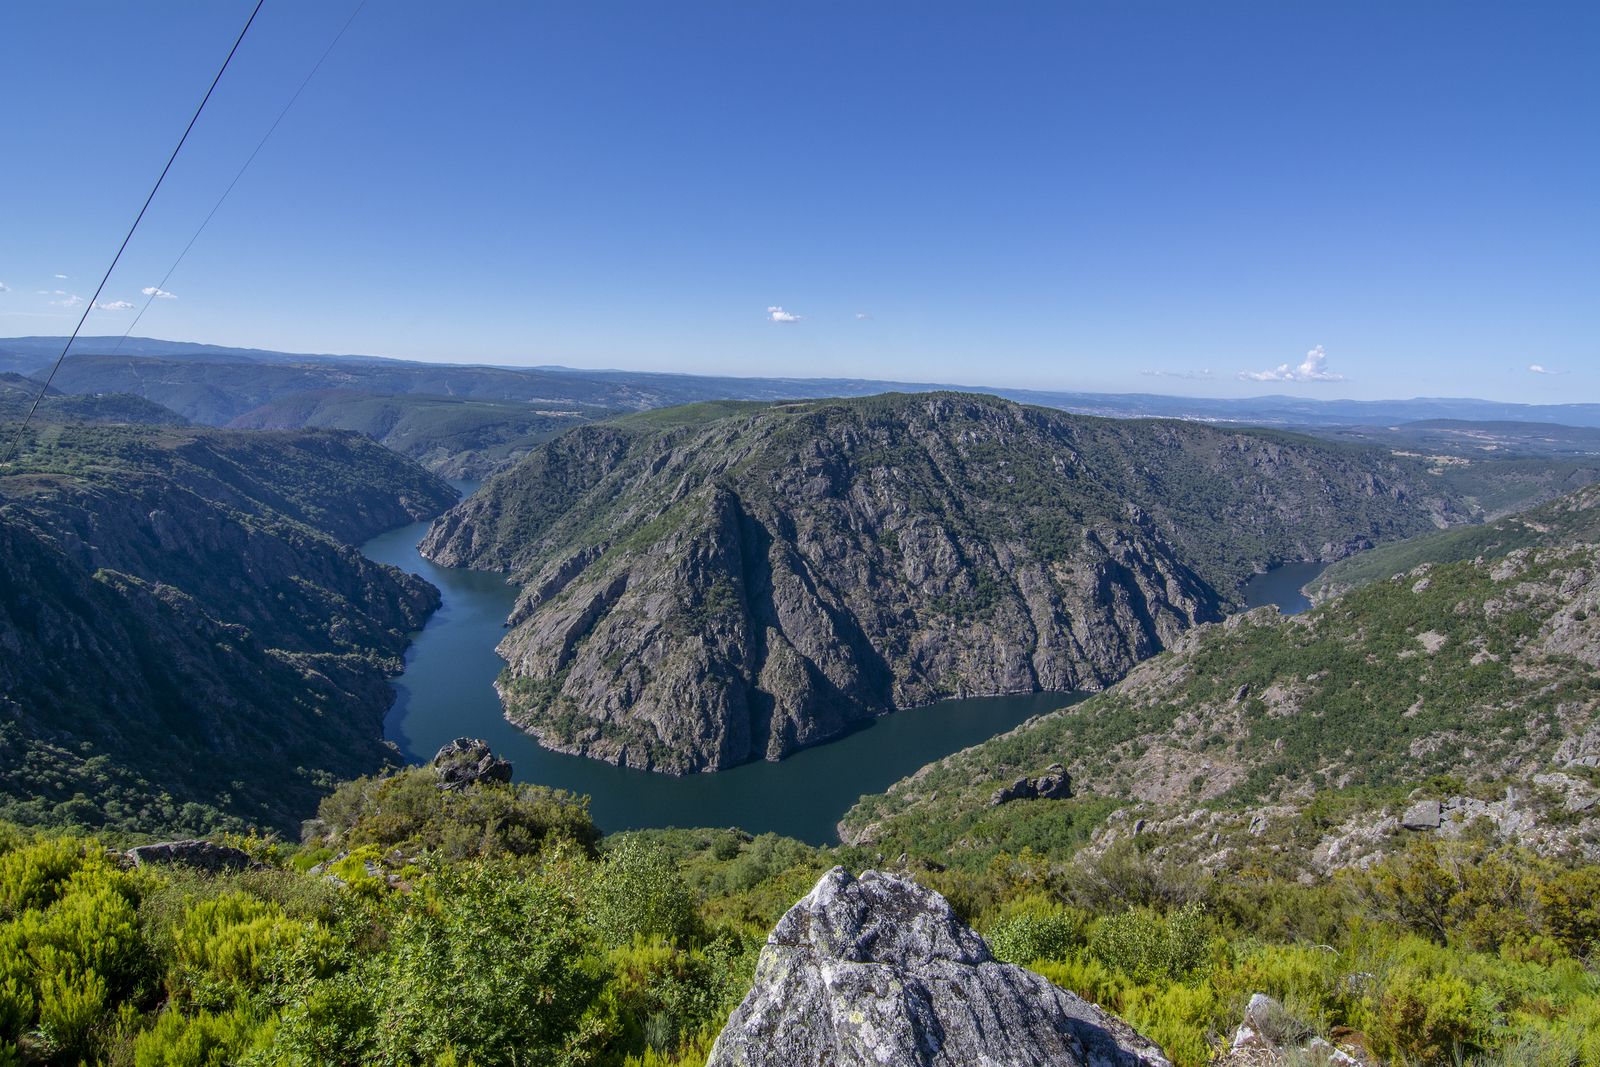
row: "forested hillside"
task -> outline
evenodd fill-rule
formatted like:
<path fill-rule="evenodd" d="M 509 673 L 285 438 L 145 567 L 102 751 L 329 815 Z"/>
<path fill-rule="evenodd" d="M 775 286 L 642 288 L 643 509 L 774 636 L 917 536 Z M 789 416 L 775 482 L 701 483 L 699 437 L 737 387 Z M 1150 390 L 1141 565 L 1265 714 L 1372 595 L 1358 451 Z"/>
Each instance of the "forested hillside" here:
<path fill-rule="evenodd" d="M 65 394 L 55 389 L 47 389 L 41 397 L 39 383 L 16 373 L 0 373 L 0 423 L 22 419 L 38 399 L 37 416 L 46 422 L 88 422 L 163 425 L 183 425 L 188 421 L 177 413 L 139 396 L 119 393 Z"/>
<path fill-rule="evenodd" d="M 378 739 L 407 635 L 438 602 L 427 583 L 366 561 L 349 543 L 438 511 L 456 495 L 429 473 L 357 435 L 338 433 L 251 433 L 40 423 L 30 426 L 21 455 L 0 477 L 0 813 L 29 822 L 204 832 L 230 826 L 296 827 L 335 780 L 382 766 L 394 757 Z"/>
<path fill-rule="evenodd" d="M 1321 600 L 1372 582 L 1384 580 L 1423 565 L 1502 556 L 1517 548 L 1563 544 L 1600 543 L 1600 510 L 1591 506 L 1597 490 L 1588 487 L 1541 506 L 1486 522 L 1455 529 L 1434 531 L 1371 549 L 1329 565 L 1307 588 L 1312 599 Z"/>
<path fill-rule="evenodd" d="M 479 479 L 527 453 L 538 444 L 574 426 L 590 421 L 604 412 L 569 404 L 469 399 L 443 396 L 376 396 L 340 390 L 290 394 L 239 415 L 227 424 L 234 428 L 253 429 L 333 428 L 359 431 L 445 477 Z"/>

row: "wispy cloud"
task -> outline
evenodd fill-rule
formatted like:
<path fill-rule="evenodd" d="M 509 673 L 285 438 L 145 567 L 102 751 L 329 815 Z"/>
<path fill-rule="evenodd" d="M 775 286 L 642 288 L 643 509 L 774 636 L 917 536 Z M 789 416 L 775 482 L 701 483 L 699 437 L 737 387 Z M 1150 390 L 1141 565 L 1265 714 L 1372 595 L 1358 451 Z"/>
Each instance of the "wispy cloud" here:
<path fill-rule="evenodd" d="M 767 320 L 776 323 L 795 323 L 802 320 L 802 316 L 785 311 L 781 306 L 768 306 L 767 311 Z"/>
<path fill-rule="evenodd" d="M 8 286 L 4 283 L 0 281 L 0 292 L 6 292 L 10 291 Z"/>
<path fill-rule="evenodd" d="M 58 280 L 68 280 L 68 276 L 63 274 L 58 273 L 54 274 L 54 278 Z"/>
<path fill-rule="evenodd" d="M 85 301 L 80 295 L 69 293 L 63 290 L 45 291 L 40 290 L 42 294 L 56 298 L 49 301 L 50 305 L 65 308 L 73 308 L 81 305 Z"/>
<path fill-rule="evenodd" d="M 1241 371 L 1238 376 L 1241 380 L 1297 382 L 1331 382 L 1344 380 L 1344 376 L 1327 370 L 1325 365 L 1326 357 L 1323 346 L 1318 345 L 1306 353 L 1304 360 L 1297 365 L 1285 363 L 1271 369 L 1262 371 Z"/>
<path fill-rule="evenodd" d="M 176 299 L 176 295 L 170 292 L 152 286 L 143 288 L 141 291 L 145 296 L 152 296 L 163 299 Z"/>
<path fill-rule="evenodd" d="M 1159 369 L 1143 369 L 1140 373 L 1145 376 L 1173 378 L 1191 380 L 1208 380 L 1214 377 L 1213 371 L 1209 369 L 1203 369 L 1196 371 L 1175 371 Z"/>
<path fill-rule="evenodd" d="M 1528 366 L 1528 371 L 1535 374 L 1546 375 L 1558 375 L 1566 372 L 1551 369 L 1537 363 L 1533 363 Z"/>
<path fill-rule="evenodd" d="M 856 312 L 854 318 L 859 321 L 870 320 L 874 317 L 869 312 Z"/>
<path fill-rule="evenodd" d="M 101 310 L 117 311 L 132 310 L 137 306 L 132 302 L 121 300 L 106 302 L 95 305 Z"/>

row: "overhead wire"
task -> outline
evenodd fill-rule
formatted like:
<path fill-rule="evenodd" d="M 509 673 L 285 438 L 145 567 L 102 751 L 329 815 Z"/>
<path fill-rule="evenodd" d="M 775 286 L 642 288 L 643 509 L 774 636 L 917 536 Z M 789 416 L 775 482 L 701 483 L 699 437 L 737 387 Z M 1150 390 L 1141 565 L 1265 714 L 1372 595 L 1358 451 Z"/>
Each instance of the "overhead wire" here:
<path fill-rule="evenodd" d="M 142 307 L 119 338 L 109 355 L 116 355 L 146 312 L 165 289 L 167 283 L 283 120 L 321 68 L 323 64 L 366 5 L 367 0 L 361 0 L 267 130 L 160 281 L 153 288 Z"/>
<path fill-rule="evenodd" d="M 56 360 L 18 428 L 4 459 L 5 465 L 9 465 L 19 448 L 27 427 L 89 315 L 94 309 L 111 275 L 190 134 L 264 4 L 265 0 L 258 0 L 249 18 L 240 32 L 150 191 L 74 329 Z"/>

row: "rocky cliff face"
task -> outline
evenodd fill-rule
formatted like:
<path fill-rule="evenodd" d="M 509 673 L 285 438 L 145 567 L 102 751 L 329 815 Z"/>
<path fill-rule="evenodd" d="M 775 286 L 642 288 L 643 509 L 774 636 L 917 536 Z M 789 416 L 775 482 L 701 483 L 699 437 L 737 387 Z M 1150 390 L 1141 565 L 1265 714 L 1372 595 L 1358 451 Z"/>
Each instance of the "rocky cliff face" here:
<path fill-rule="evenodd" d="M 779 921 L 759 959 L 753 988 L 717 1037 L 707 1067 L 876 1067 L 883 1064 L 929 1067 L 1089 1067 L 1170 1067 L 1160 1048 L 1117 1019 L 1022 967 L 995 962 L 983 940 L 955 917 L 944 898 L 906 879 L 869 870 L 858 880 L 837 866 Z"/>
<path fill-rule="evenodd" d="M 393 758 L 380 739 L 382 715 L 393 698 L 385 676 L 398 670 L 408 636 L 438 603 L 436 591 L 419 580 L 368 561 L 339 538 L 358 538 L 429 513 L 455 498 L 449 487 L 376 445 L 345 434 L 257 434 L 43 425 L 0 485 L 0 795 L 9 818 L 195 832 L 248 823 L 292 830 L 333 780 L 377 769 Z"/>
<path fill-rule="evenodd" d="M 1423 471 L 1378 453 L 1336 449 L 1289 436 L 1227 432 L 1189 424 L 1091 419 L 959 393 L 784 404 L 697 422 L 692 412 L 649 414 L 574 431 L 548 444 L 436 522 L 423 547 L 439 563 L 511 570 L 525 585 L 501 651 L 511 665 L 501 683 L 509 716 L 553 748 L 671 773 L 722 768 L 759 755 L 774 760 L 877 714 L 950 696 L 1102 688 L 1197 623 L 1221 618 L 1240 580 L 1270 560 L 1335 557 L 1373 540 L 1427 527 L 1457 514 Z"/>

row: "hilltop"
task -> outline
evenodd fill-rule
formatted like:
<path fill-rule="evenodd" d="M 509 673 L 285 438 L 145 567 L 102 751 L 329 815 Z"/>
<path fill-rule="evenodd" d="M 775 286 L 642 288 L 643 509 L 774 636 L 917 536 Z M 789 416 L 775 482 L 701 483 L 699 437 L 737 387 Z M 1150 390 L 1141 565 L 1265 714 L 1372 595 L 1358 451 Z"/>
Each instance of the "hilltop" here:
<path fill-rule="evenodd" d="M 1182 422 L 1098 420 L 972 394 L 937 393 L 770 405 L 724 404 L 648 412 L 572 431 L 540 447 L 435 523 L 422 549 L 439 563 L 509 571 L 524 588 L 501 651 L 511 663 L 500 684 L 509 715 L 549 746 L 633 766 L 676 772 L 717 768 L 827 740 L 870 716 L 948 696 L 1103 687 L 1198 623 L 1221 618 L 1249 574 L 1285 559 L 1329 559 L 1466 516 L 1426 466 L 1369 448 L 1332 445 L 1283 433 L 1229 431 Z"/>

